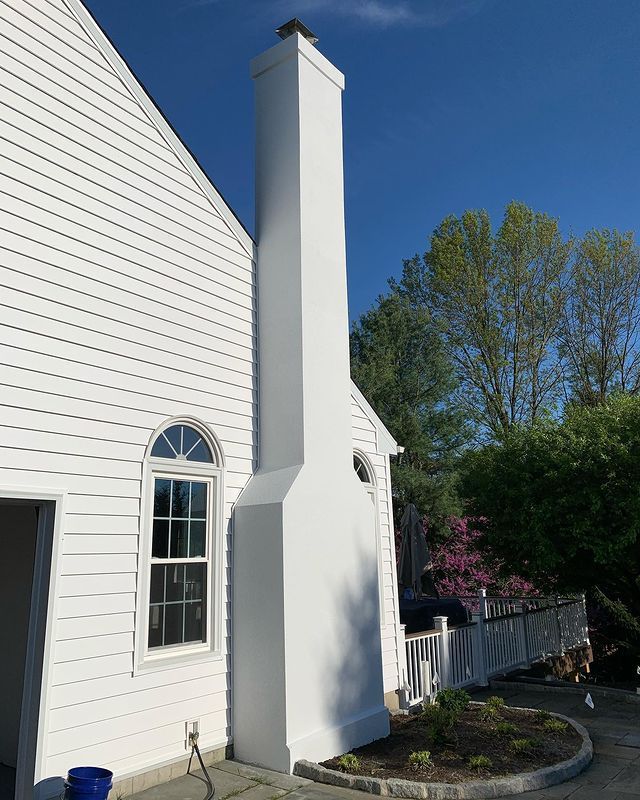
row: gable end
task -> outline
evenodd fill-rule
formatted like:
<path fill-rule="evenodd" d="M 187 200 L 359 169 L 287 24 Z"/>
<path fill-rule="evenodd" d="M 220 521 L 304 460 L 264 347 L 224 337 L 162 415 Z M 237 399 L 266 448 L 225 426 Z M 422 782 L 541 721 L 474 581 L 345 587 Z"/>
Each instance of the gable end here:
<path fill-rule="evenodd" d="M 144 86 L 134 73 L 101 26 L 80 0 L 62 0 L 87 34 L 168 145 L 247 253 L 255 262 L 256 256 L 256 248 L 253 239 L 237 216 L 199 164 L 196 158 L 182 140 Z"/>

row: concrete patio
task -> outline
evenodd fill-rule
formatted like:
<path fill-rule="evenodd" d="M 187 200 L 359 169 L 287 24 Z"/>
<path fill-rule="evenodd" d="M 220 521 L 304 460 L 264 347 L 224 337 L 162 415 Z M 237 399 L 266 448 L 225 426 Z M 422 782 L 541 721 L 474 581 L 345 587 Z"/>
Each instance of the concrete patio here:
<path fill-rule="evenodd" d="M 508 689 L 502 690 L 490 690 L 474 694 L 474 699 L 483 699 L 492 694 L 499 694 L 504 697 L 508 705 L 533 708 L 542 708 L 564 714 L 582 723 L 589 731 L 594 744 L 595 754 L 592 764 L 584 773 L 572 781 L 541 791 L 518 795 L 525 800 L 640 800 L 640 705 L 609 699 L 594 697 L 595 709 L 591 710 L 584 702 L 584 697 L 575 694 L 529 691 L 524 686 L 522 691 Z M 370 796 L 358 791 L 317 784 L 303 779 L 251 767 L 232 761 L 224 761 L 208 769 L 216 789 L 215 800 L 229 800 L 233 797 L 239 797 L 243 800 L 275 800 L 286 796 L 290 800 L 363 800 Z M 194 776 L 184 776 L 163 785 L 146 790 L 133 796 L 132 800 L 202 800 L 206 793 L 206 787 L 198 771 Z"/>

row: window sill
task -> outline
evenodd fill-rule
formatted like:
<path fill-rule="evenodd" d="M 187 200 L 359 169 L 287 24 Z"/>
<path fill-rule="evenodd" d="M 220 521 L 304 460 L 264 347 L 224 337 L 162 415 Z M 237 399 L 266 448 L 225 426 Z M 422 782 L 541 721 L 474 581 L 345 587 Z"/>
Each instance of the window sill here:
<path fill-rule="evenodd" d="M 192 649 L 183 651 L 176 653 L 166 653 L 148 656 L 143 660 L 134 662 L 133 676 L 149 673 L 164 671 L 207 662 L 221 662 L 225 657 L 220 650 L 213 651 L 208 649 Z"/>

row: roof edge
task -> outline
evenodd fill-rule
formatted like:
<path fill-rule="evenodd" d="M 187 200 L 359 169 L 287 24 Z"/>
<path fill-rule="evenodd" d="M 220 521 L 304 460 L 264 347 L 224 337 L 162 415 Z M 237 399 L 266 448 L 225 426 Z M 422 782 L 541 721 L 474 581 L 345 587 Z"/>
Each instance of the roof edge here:
<path fill-rule="evenodd" d="M 391 455 L 397 455 L 397 450 L 398 446 L 396 441 L 353 380 L 351 380 L 352 394 L 353 396 L 376 427 L 377 433 L 377 447 L 380 452 Z"/>
<path fill-rule="evenodd" d="M 199 163 L 196 157 L 182 139 L 149 92 L 122 55 L 107 33 L 81 0 L 62 0 L 67 6 L 127 87 L 183 165 L 190 174 L 244 248 L 251 259 L 255 262 L 257 257 L 255 241 L 237 215 Z"/>

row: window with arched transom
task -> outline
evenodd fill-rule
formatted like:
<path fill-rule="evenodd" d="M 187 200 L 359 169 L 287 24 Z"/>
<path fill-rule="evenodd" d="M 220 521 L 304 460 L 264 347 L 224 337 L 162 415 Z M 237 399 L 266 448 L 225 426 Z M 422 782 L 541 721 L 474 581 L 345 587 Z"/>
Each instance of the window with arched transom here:
<path fill-rule="evenodd" d="M 144 559 L 145 626 L 140 643 L 142 666 L 172 658 L 214 653 L 220 650 L 220 601 L 222 528 L 220 511 L 222 467 L 220 451 L 212 435 L 204 426 L 193 421 L 172 421 L 157 431 L 150 445 L 145 466 L 147 492 Z"/>

